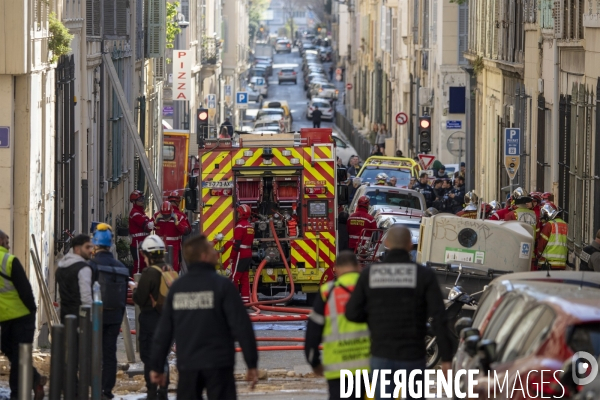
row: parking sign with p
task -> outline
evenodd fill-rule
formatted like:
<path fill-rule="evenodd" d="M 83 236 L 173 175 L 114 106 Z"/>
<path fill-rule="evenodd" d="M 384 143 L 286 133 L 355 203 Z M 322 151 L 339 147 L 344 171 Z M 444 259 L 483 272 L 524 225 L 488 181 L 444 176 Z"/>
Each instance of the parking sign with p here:
<path fill-rule="evenodd" d="M 236 108 L 239 109 L 247 109 L 248 107 L 248 93 L 246 92 L 236 92 Z"/>

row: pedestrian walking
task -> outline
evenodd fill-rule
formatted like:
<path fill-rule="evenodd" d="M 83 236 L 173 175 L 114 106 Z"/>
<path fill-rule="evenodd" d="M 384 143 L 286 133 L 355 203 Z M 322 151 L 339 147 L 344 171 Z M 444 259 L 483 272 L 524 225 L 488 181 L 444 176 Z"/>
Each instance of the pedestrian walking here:
<path fill-rule="evenodd" d="M 600 272 L 600 228 L 596 234 L 595 240 L 591 242 L 588 246 L 584 247 L 582 251 L 580 256 L 581 260 L 580 266 L 580 270 L 585 271 L 593 271 Z"/>
<path fill-rule="evenodd" d="M 11 400 L 19 399 L 19 344 L 24 343 L 33 344 L 35 328 L 37 306 L 31 286 L 24 269 L 18 258 L 9 253 L 10 248 L 8 236 L 0 229 L 0 349 L 8 359 L 10 363 L 9 383 Z M 44 386 L 48 378 L 40 375 L 34 366 L 32 367 L 34 400 L 42 400 L 44 396 Z"/>
<path fill-rule="evenodd" d="M 333 77 L 335 69 L 334 70 L 333 62 L 332 64 L 329 68 L 329 71 L 330 81 L 334 80 L 333 79 Z"/>
<path fill-rule="evenodd" d="M 430 268 L 413 263 L 410 255 L 413 245 L 410 231 L 404 227 L 394 226 L 388 230 L 384 244 L 388 251 L 382 263 L 369 266 L 362 271 L 354 289 L 346 306 L 345 316 L 350 322 L 367 323 L 371 336 L 371 370 L 391 370 L 391 377 L 397 370 L 406 370 L 406 377 L 414 370 L 420 370 L 421 374 L 416 375 L 415 385 L 422 385 L 426 354 L 425 341 L 428 319 L 431 318 L 431 325 L 435 334 L 442 362 L 441 367 L 444 372 L 448 371 L 452 357 L 452 345 L 446 325 L 442 293 L 434 273 Z M 375 394 L 377 400 L 383 397 L 378 379 Z M 391 396 L 394 385 L 388 385 L 385 393 Z"/>
<path fill-rule="evenodd" d="M 164 302 L 164 293 L 161 293 L 162 286 L 167 284 L 164 273 L 174 272 L 165 260 L 166 248 L 165 244 L 158 235 L 149 235 L 142 244 L 142 253 L 146 263 L 149 267 L 143 271 L 133 293 L 133 302 L 140 307 L 138 336 L 140 347 L 140 357 L 144 365 L 144 374 L 147 390 L 147 400 L 167 400 L 169 379 L 168 364 L 164 370 L 166 374 L 166 384 L 160 387 L 150 381 L 150 372 L 153 338 L 159 322 Z M 173 279 L 172 275 L 169 280 Z"/>
<path fill-rule="evenodd" d="M 179 272 L 180 270 L 179 255 L 182 242 L 182 235 L 189 233 L 190 229 L 189 222 L 183 213 L 177 214 L 174 209 L 173 205 L 169 201 L 165 201 L 162 205 L 160 211 L 154 214 L 153 220 L 156 234 L 160 236 L 167 246 L 172 246 L 173 250 L 172 255 L 172 266 L 175 271 Z"/>
<path fill-rule="evenodd" d="M 228 137 L 230 138 L 232 137 L 234 133 L 234 129 L 229 117 L 226 117 L 224 121 L 221 125 L 220 128 L 226 127 L 228 133 Z"/>
<path fill-rule="evenodd" d="M 238 222 L 234 229 L 234 237 L 232 249 L 228 267 L 226 268 L 228 276 L 230 276 L 233 283 L 239 290 L 243 303 L 248 303 L 250 299 L 249 271 L 252 263 L 252 245 L 254 241 L 255 232 L 253 226 L 249 221 L 251 214 L 251 208 L 248 204 L 243 204 L 237 208 L 238 218 Z"/>
<path fill-rule="evenodd" d="M 348 321 L 344 315 L 346 303 L 355 287 L 360 275 L 360 267 L 355 255 L 350 251 L 341 251 L 335 262 L 335 270 L 336 280 L 328 282 L 320 287 L 319 296 L 316 297 L 307 325 L 305 340 L 305 357 L 317 376 L 323 376 L 327 379 L 329 390 L 329 400 L 341 400 L 340 385 L 340 369 L 349 369 L 353 371 L 357 369 L 368 369 L 370 357 L 370 343 L 368 327 L 366 323 L 357 323 Z M 358 384 L 349 398 L 356 398 L 355 392 L 362 393 L 361 388 Z M 323 359 L 321 360 L 319 346 L 323 342 Z"/>
<path fill-rule="evenodd" d="M 144 196 L 142 192 L 138 190 L 134 190 L 130 195 L 129 199 L 132 204 L 132 208 L 129 215 L 129 233 L 131 237 L 130 251 L 133 259 L 133 268 L 130 274 L 132 276 L 137 273 L 141 273 L 145 267 L 140 247 L 143 241 L 150 233 L 154 228 L 154 224 L 148 216 L 146 215 L 144 207 Z"/>
<path fill-rule="evenodd" d="M 55 275 L 58 286 L 60 298 L 60 315 L 62 323 L 65 324 L 65 315 L 79 315 L 80 306 L 85 305 L 91 306 L 93 301 L 92 294 L 92 269 L 88 263 L 92 256 L 93 248 L 90 237 L 87 235 L 81 234 L 74 237 L 70 242 L 71 248 L 67 254 L 58 262 L 58 268 Z"/>
<path fill-rule="evenodd" d="M 115 396 L 111 392 L 116 384 L 117 366 L 117 341 L 126 306 L 129 269 L 114 257 L 110 250 L 114 238 L 112 230 L 109 225 L 102 223 L 97 226 L 92 239 L 95 255 L 89 262 L 93 272 L 93 280 L 99 282 L 102 302 L 103 303 L 102 322 L 102 393 L 103 399 L 111 399 Z"/>
<path fill-rule="evenodd" d="M 184 279 L 179 279 L 174 282 L 168 293 L 154 338 L 151 362 L 151 381 L 162 386 L 166 385 L 166 376 L 163 369 L 173 341 L 177 342 L 177 367 L 179 374 L 177 393 L 177 399 L 202 399 L 202 392 L 206 388 L 208 400 L 228 400 L 237 398 L 234 376 L 235 352 L 235 341 L 239 341 L 248 370 L 246 376 L 253 389 L 258 379 L 257 365 L 258 357 L 255 337 L 250 319 L 237 291 L 228 279 L 217 274 L 216 269 L 219 256 L 212 244 L 204 235 L 189 238 L 184 245 L 183 252 L 189 270 Z"/>
<path fill-rule="evenodd" d="M 190 234 L 192 230 L 187 216 L 184 212 L 179 209 L 181 202 L 181 197 L 177 191 L 172 191 L 169 195 L 167 199 L 171 204 L 176 217 L 180 221 L 178 228 L 180 228 L 182 236 L 185 236 Z M 179 262 L 180 271 L 182 269 L 182 265 L 181 246 L 180 244 L 177 258 Z"/>
<path fill-rule="evenodd" d="M 322 116 L 322 112 L 319 110 L 318 106 L 315 106 L 315 108 L 312 113 L 313 127 L 314 128 L 320 128 Z"/>

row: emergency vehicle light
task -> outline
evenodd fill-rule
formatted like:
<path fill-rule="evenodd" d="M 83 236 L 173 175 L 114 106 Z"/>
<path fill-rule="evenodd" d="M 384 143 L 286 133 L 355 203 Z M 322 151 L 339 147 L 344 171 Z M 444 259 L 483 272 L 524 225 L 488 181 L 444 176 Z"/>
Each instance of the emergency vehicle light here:
<path fill-rule="evenodd" d="M 243 165 L 245 164 L 245 160 L 241 158 L 240 159 L 236 159 L 235 163 L 237 164 L 235 165 Z"/>
<path fill-rule="evenodd" d="M 289 150 L 284 150 L 280 153 L 284 156 L 291 156 L 292 152 Z"/>
<path fill-rule="evenodd" d="M 269 165 L 273 164 L 273 160 L 269 159 L 264 159 L 263 162 L 264 165 Z"/>
<path fill-rule="evenodd" d="M 305 194 L 313 195 L 322 194 L 326 194 L 326 192 L 327 192 L 325 187 L 306 187 L 305 190 Z"/>
<path fill-rule="evenodd" d="M 231 196 L 232 194 L 232 190 L 230 189 L 212 189 L 211 192 L 211 196 Z"/>
<path fill-rule="evenodd" d="M 291 164 L 295 165 L 300 163 L 300 160 L 297 158 L 291 158 L 290 161 Z"/>
<path fill-rule="evenodd" d="M 246 150 L 246 152 L 245 150 L 243 154 L 244 156 L 245 157 L 252 157 L 254 153 L 253 152 L 252 150 Z"/>

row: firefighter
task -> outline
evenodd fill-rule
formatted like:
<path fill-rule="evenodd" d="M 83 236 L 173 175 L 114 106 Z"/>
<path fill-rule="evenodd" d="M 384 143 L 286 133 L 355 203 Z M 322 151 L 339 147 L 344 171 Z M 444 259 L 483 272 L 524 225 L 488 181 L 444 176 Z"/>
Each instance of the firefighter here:
<path fill-rule="evenodd" d="M 491 210 L 487 218 L 489 219 L 493 219 L 493 216 L 501 209 L 501 205 L 498 201 L 494 200 L 492 200 L 489 204 L 491 208 Z"/>
<path fill-rule="evenodd" d="M 153 220 L 156 234 L 162 238 L 168 249 L 168 246 L 173 246 L 172 259 L 172 266 L 174 270 L 180 272 L 179 256 L 182 240 L 182 235 L 185 234 L 187 229 L 189 229 L 189 224 L 182 223 L 182 217 L 176 214 L 171 203 L 167 201 L 164 201 L 159 212 L 155 213 Z"/>
<path fill-rule="evenodd" d="M 461 211 L 455 215 L 464 218 L 477 219 L 478 210 L 477 212 L 478 195 L 473 191 L 469 191 L 471 192 L 466 193 L 464 197 L 465 201 L 467 204 L 465 208 Z"/>
<path fill-rule="evenodd" d="M 513 211 L 507 213 L 504 219 L 506 221 L 516 220 L 531 225 L 534 230 L 534 237 L 535 239 L 537 228 L 537 218 L 535 212 L 531 209 L 533 206 L 533 201 L 531 197 L 523 191 L 523 189 L 519 187 L 513 193 L 514 203 L 516 207 Z"/>
<path fill-rule="evenodd" d="M 550 192 L 545 192 L 541 195 L 543 203 L 550 202 L 554 203 L 554 194 Z"/>
<path fill-rule="evenodd" d="M 177 191 L 172 191 L 169 195 L 167 199 L 171 204 L 173 206 L 173 210 L 180 220 L 180 223 L 185 230 L 183 233 L 184 236 L 191 233 L 191 227 L 187 216 L 184 212 L 179 209 L 179 205 L 181 204 L 181 197 Z"/>
<path fill-rule="evenodd" d="M 545 222 L 540 233 L 536 248 L 536 254 L 538 261 L 538 268 L 540 268 L 547 262 L 552 270 L 564 270 L 566 267 L 568 251 L 567 243 L 568 225 L 559 216 L 561 212 L 552 202 L 547 202 L 541 209 L 541 218 Z"/>
<path fill-rule="evenodd" d="M 141 273 L 146 266 L 144 259 L 141 253 L 141 244 L 154 228 L 154 224 L 149 217 L 145 214 L 144 205 L 144 196 L 142 192 L 138 190 L 134 190 L 130 195 L 130 201 L 133 205 L 129 215 L 129 232 L 132 238 L 130 248 L 130 250 L 134 264 L 131 273 L 132 277 L 134 273 Z"/>
<path fill-rule="evenodd" d="M 308 362 L 317 376 L 326 376 L 329 388 L 330 400 L 336 400 L 341 398 L 340 387 L 340 369 L 365 369 L 369 368 L 370 346 L 369 331 L 366 323 L 358 323 L 350 322 L 344 317 L 345 305 L 354 289 L 360 275 L 360 267 L 355 255 L 347 250 L 341 252 L 335 262 L 335 269 L 336 279 L 320 286 L 320 294 L 316 299 L 307 324 L 305 343 L 305 355 Z M 319 346 L 323 342 L 323 359 L 321 362 Z M 352 337 L 352 340 L 346 340 L 345 336 Z M 354 392 L 349 398 L 355 398 Z M 354 387 L 355 392 L 361 389 Z"/>
<path fill-rule="evenodd" d="M 429 207 L 423 214 L 424 217 L 431 217 L 440 213 L 439 212 L 435 207 Z"/>
<path fill-rule="evenodd" d="M 231 279 L 235 286 L 239 288 L 240 294 L 243 302 L 247 304 L 250 300 L 249 270 L 251 265 L 252 257 L 252 246 L 255 234 L 253 225 L 249 221 L 251 214 L 251 210 L 250 206 L 246 204 L 242 204 L 237 208 L 238 216 L 238 222 L 234 230 L 234 241 L 229 262 L 227 269 L 227 274 L 231 276 Z"/>
<path fill-rule="evenodd" d="M 513 210 L 514 206 L 514 200 L 512 195 L 510 195 L 507 200 L 506 203 L 505 207 L 502 209 L 497 210 L 491 217 L 490 215 L 490 220 L 500 221 L 504 221 L 507 214 Z"/>
<path fill-rule="evenodd" d="M 492 205 L 487 203 L 483 203 L 480 205 L 481 211 L 481 218 L 484 219 L 488 219 L 491 215 L 493 211 Z"/>
<path fill-rule="evenodd" d="M 532 204 L 533 205 L 532 210 L 535 212 L 537 220 L 536 229 L 536 236 L 535 240 L 537 241 L 540 232 L 542 228 L 543 224 L 541 217 L 541 209 L 543 201 L 541 192 L 531 192 L 530 195 L 533 201 Z"/>
<path fill-rule="evenodd" d="M 388 176 L 384 173 L 379 173 L 376 177 L 376 185 L 387 185 Z"/>
<path fill-rule="evenodd" d="M 358 200 L 356 211 L 347 219 L 347 229 L 349 237 L 349 250 L 356 252 L 359 242 L 367 240 L 371 237 L 372 232 L 366 236 L 361 236 L 364 229 L 377 229 L 377 225 L 375 219 L 368 212 L 370 201 L 369 196 L 363 195 Z"/>

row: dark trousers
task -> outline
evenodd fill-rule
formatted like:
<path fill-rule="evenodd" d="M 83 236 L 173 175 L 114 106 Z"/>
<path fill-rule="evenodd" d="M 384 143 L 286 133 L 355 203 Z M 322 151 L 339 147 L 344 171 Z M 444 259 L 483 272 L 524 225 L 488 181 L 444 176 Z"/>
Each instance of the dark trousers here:
<path fill-rule="evenodd" d="M 102 343 L 102 391 L 106 397 L 113 398 L 112 391 L 116 383 L 117 365 L 117 358 L 116 354 L 117 350 L 117 340 L 119 335 L 121 323 L 117 324 L 103 324 Z"/>
<path fill-rule="evenodd" d="M 340 379 L 328 379 L 329 400 L 341 400 Z M 354 384 L 354 389 L 349 397 L 345 397 L 351 399 L 356 399 L 356 393 L 358 388 L 360 387 L 360 392 L 359 390 L 360 395 L 359 399 L 363 399 L 366 398 L 365 393 L 363 381 L 361 381 L 360 386 Z M 348 382 L 345 383 L 348 385 Z"/>
<path fill-rule="evenodd" d="M 399 370 L 406 370 L 406 385 L 408 388 L 408 381 L 410 374 L 413 370 L 420 370 L 421 374 L 415 376 L 415 390 L 417 387 L 416 382 L 420 381 L 423 386 L 423 375 L 426 365 L 425 360 L 413 361 L 401 361 L 382 358 L 372 356 L 370 364 L 371 368 L 371 372 L 378 368 L 380 371 L 383 369 L 391 370 L 392 379 L 390 379 L 392 383 L 385 386 L 385 393 L 388 394 L 393 395 L 395 387 L 393 380 L 394 373 Z M 379 378 L 376 385 L 375 400 L 381 400 L 380 382 Z M 401 393 L 402 398 L 411 399 L 421 399 L 425 398 L 424 396 L 420 397 L 411 397 L 407 387 L 407 394 Z M 422 394 L 424 394 L 424 390 L 422 390 Z"/>
<path fill-rule="evenodd" d="M 321 122 L 320 120 L 316 121 L 317 120 L 313 120 L 313 128 L 320 128 Z"/>
<path fill-rule="evenodd" d="M 179 380 L 177 390 L 177 400 L 203 399 L 202 394 L 205 388 L 207 392 L 208 400 L 237 400 L 235 381 L 233 374 L 234 366 L 223 368 L 205 369 L 193 371 L 179 371 Z"/>
<path fill-rule="evenodd" d="M 26 316 L 0 323 L 1 334 L 0 341 L 0 349 L 7 357 L 11 365 L 9 380 L 9 384 L 11 391 L 11 398 L 18 398 L 18 384 L 19 348 L 19 344 L 24 343 L 33 343 L 35 328 L 35 315 L 31 314 Z M 37 370 L 33 367 L 33 377 L 34 387 L 41 377 Z"/>
<path fill-rule="evenodd" d="M 157 389 L 157 385 L 150 382 L 150 372 L 151 370 L 150 365 L 152 350 L 153 337 L 160 319 L 160 315 L 157 311 L 154 310 L 150 311 L 142 311 L 139 315 L 139 329 L 138 336 L 140 344 L 140 357 L 144 365 L 144 375 L 148 391 Z M 166 364 L 167 380 L 167 388 L 169 383 L 168 367 Z"/>

